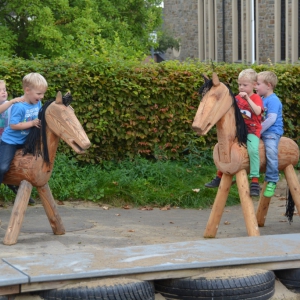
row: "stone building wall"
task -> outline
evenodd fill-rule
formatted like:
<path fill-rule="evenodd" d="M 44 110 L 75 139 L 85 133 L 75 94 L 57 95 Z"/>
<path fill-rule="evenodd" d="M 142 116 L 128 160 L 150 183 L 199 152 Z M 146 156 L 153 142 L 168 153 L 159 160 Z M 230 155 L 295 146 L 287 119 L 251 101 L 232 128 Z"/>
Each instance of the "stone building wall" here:
<path fill-rule="evenodd" d="M 223 21 L 223 5 L 222 1 L 218 1 L 218 9 L 220 22 L 221 24 L 219 28 L 218 26 L 218 31 L 222 31 L 221 36 L 219 44 L 224 43 L 225 47 L 225 62 L 232 62 L 232 54 L 233 56 L 232 49 L 232 1 L 230 0 L 226 0 L 225 3 L 225 9 L 224 7 L 225 15 L 225 20 Z M 218 56 L 218 61 L 224 61 L 223 48 L 224 47 L 220 47 L 222 50 L 222 54 Z M 224 27 L 225 27 L 223 32 L 223 23 L 224 21 Z M 224 37 L 224 42 L 223 40 Z"/>
<path fill-rule="evenodd" d="M 198 4 L 198 0 L 171 0 L 167 1 L 164 1 L 164 24 L 165 28 L 171 32 L 175 38 L 179 38 L 180 40 L 181 47 L 179 52 L 174 50 L 168 49 L 165 54 L 165 59 L 175 59 L 184 60 L 188 58 L 198 58 L 198 15 L 197 10 Z"/>
<path fill-rule="evenodd" d="M 181 49 L 179 53 L 170 49 L 168 49 L 165 55 L 166 59 L 177 59 L 182 61 L 188 58 L 199 59 L 198 8 L 198 0 L 164 0 L 164 25 L 176 38 L 180 38 L 181 42 Z M 212 56 L 218 62 L 224 61 L 228 63 L 235 62 L 243 62 L 250 63 L 249 54 L 247 58 L 247 47 L 252 41 L 247 39 L 246 34 L 242 34 L 243 55 L 244 61 L 234 60 L 232 46 L 233 40 L 232 9 L 232 0 L 214 0 L 216 9 L 216 46 L 215 52 Z M 275 2 L 280 0 L 256 0 L 257 7 L 256 11 L 257 13 L 255 22 L 256 24 L 256 63 L 279 62 L 275 60 Z M 242 14 L 242 19 L 244 31 L 247 25 L 246 22 L 246 2 L 242 1 L 244 10 Z M 210 56 L 208 48 L 209 39 L 206 37 L 205 54 L 206 58 Z M 287 37 L 289 48 L 287 55 L 291 58 L 291 38 Z M 200 12 L 200 21 L 203 16 L 209 15 L 208 12 Z M 205 35 L 208 35 L 207 23 L 204 26 Z M 291 6 L 292 0 L 287 0 L 287 5 Z M 291 11 L 289 8 L 288 19 L 291 19 Z M 213 0 L 205 0 L 207 8 L 209 1 Z M 289 31 L 292 25 L 290 21 L 289 27 Z"/>
<path fill-rule="evenodd" d="M 275 43 L 275 15 L 274 0 L 259 0 L 258 16 L 256 16 L 257 28 L 258 28 L 257 37 L 259 62 L 264 63 L 271 61 L 274 63 L 275 55 L 275 51 L 274 47 Z"/>

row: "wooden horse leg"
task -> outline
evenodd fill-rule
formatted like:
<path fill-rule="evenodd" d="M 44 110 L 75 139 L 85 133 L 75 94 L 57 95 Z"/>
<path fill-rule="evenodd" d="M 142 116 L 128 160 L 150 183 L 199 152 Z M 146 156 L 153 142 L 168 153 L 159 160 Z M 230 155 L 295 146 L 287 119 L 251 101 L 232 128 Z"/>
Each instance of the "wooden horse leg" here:
<path fill-rule="evenodd" d="M 288 185 L 294 201 L 295 205 L 297 209 L 298 213 L 300 213 L 300 185 L 296 174 L 294 169 L 293 165 L 288 165 L 284 170 L 284 172 L 286 179 Z"/>
<path fill-rule="evenodd" d="M 252 199 L 250 196 L 250 192 L 248 180 L 246 170 L 242 169 L 236 174 L 236 178 L 240 199 L 246 225 L 247 231 L 249 236 L 258 236 L 260 235 L 259 231 L 253 203 Z"/>
<path fill-rule="evenodd" d="M 24 180 L 20 182 L 20 184 L 15 200 L 11 215 L 6 233 L 3 242 L 3 244 L 8 245 L 12 245 L 17 243 L 17 241 L 22 225 L 25 213 L 28 205 L 29 199 L 32 189 L 32 185 L 28 182 Z"/>
<path fill-rule="evenodd" d="M 57 209 L 56 203 L 55 202 L 48 184 L 45 184 L 45 185 L 41 187 L 37 187 L 38 192 L 44 208 L 52 229 L 53 233 L 57 235 L 61 235 L 65 234 L 65 229 Z"/>
<path fill-rule="evenodd" d="M 266 197 L 263 195 L 267 184 L 267 182 L 264 182 L 262 190 L 260 196 L 256 212 L 256 216 L 259 228 L 264 226 L 268 210 L 271 198 L 270 197 Z"/>
<path fill-rule="evenodd" d="M 216 235 L 219 225 L 224 209 L 228 196 L 232 182 L 232 175 L 223 174 L 218 190 L 216 197 L 214 201 L 213 205 L 208 222 L 207 223 L 204 235 L 205 238 L 214 238 Z"/>

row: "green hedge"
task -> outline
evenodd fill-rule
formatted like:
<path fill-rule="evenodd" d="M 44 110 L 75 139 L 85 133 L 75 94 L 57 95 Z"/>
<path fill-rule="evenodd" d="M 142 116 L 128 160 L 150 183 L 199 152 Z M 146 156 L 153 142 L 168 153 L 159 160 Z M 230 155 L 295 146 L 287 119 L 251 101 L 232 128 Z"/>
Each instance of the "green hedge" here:
<path fill-rule="evenodd" d="M 214 65 L 190 61 L 183 63 L 175 61 L 170 61 L 158 64 L 148 64 L 120 61 L 101 60 L 81 61 L 74 63 L 62 61 L 8 59 L 2 59 L 0 65 L 0 79 L 6 79 L 9 95 L 13 96 L 22 95 L 21 78 L 29 72 L 39 72 L 47 79 L 49 86 L 45 99 L 53 98 L 58 90 L 65 92 L 70 90 L 74 99 L 72 106 L 93 144 L 86 155 L 76 157 L 84 162 L 99 163 L 103 160 L 119 160 L 125 157 L 133 157 L 138 154 L 145 156 L 157 156 L 162 155 L 168 158 L 179 158 L 189 146 L 190 142 L 202 149 L 212 148 L 216 142 L 215 129 L 204 137 L 197 137 L 191 129 L 191 125 L 199 103 L 197 90 L 203 83 L 202 74 L 212 75 L 213 70 L 217 73 L 221 81 L 228 84 L 234 93 L 238 92 L 237 78 L 240 71 L 250 67 L 242 64 L 218 64 Z M 285 134 L 298 142 L 299 138 L 299 121 L 298 117 L 299 105 L 299 98 L 298 89 L 300 79 L 299 75 L 300 65 L 252 65 L 256 71 L 271 70 L 277 74 L 279 83 L 275 91 L 282 101 L 284 109 Z M 74 152 L 62 142 L 59 149 L 67 154 Z"/>

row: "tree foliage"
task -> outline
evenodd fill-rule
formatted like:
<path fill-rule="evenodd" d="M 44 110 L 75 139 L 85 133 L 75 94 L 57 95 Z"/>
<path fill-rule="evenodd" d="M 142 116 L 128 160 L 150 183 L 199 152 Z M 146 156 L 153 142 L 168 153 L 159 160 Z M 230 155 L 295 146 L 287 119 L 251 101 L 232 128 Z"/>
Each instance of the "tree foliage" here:
<path fill-rule="evenodd" d="M 99 55 L 112 51 L 123 52 L 125 56 L 137 56 L 148 51 L 150 47 L 149 34 L 162 23 L 162 8 L 158 6 L 162 0 L 0 0 L 0 55 L 14 55 L 25 58 L 31 58 L 40 55 L 50 58 L 62 56 L 67 57 L 90 55 Z"/>
<path fill-rule="evenodd" d="M 156 51 L 164 52 L 169 48 L 173 48 L 177 50 L 178 51 L 180 47 L 180 39 L 175 39 L 168 29 L 161 29 L 158 34 L 158 42 L 156 47 L 155 48 Z"/>

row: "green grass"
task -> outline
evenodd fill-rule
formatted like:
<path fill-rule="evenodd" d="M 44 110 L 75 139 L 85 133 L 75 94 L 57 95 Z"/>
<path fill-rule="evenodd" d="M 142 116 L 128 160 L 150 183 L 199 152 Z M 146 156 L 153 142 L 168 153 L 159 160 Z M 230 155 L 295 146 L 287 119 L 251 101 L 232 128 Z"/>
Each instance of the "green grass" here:
<path fill-rule="evenodd" d="M 70 158 L 62 154 L 58 154 L 54 165 L 54 169 L 49 184 L 53 195 L 56 200 L 64 201 L 73 200 L 83 200 L 96 202 L 100 204 L 109 204 L 115 206 L 121 206 L 126 204 L 130 204 L 134 206 L 155 206 L 162 207 L 166 205 L 174 206 L 184 208 L 205 208 L 210 206 L 214 201 L 217 189 L 208 189 L 203 186 L 215 176 L 216 169 L 212 161 L 212 154 L 207 152 L 190 153 L 181 161 L 173 161 L 165 159 L 148 159 L 137 157 L 133 160 L 126 160 L 119 162 L 108 161 L 101 165 L 82 165 L 73 158 Z M 232 186 L 226 205 L 231 205 L 239 203 L 239 199 L 236 186 Z M 15 197 L 10 190 L 2 184 L 0 187 L 0 198 L 7 200 L 11 200 Z M 36 190 L 33 189 L 33 198 L 38 197 Z"/>

